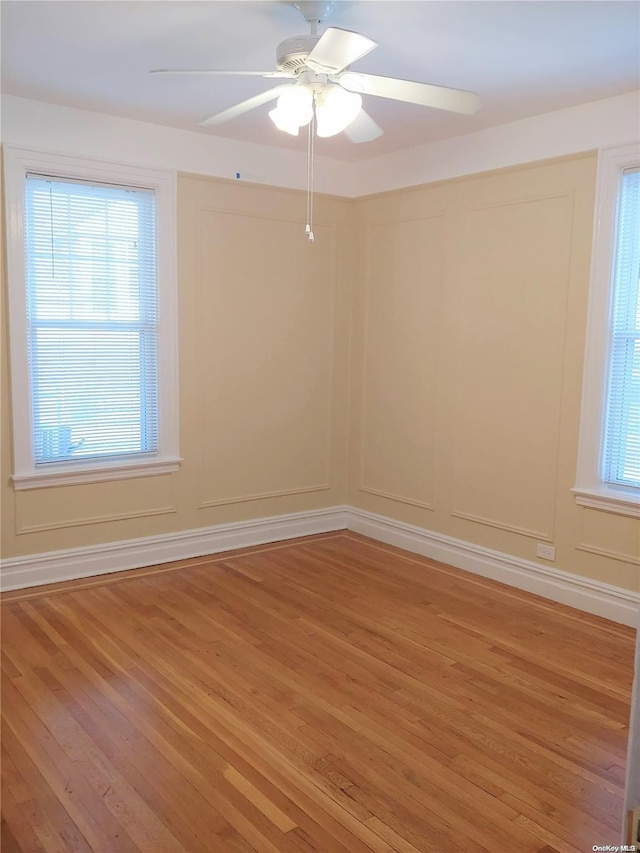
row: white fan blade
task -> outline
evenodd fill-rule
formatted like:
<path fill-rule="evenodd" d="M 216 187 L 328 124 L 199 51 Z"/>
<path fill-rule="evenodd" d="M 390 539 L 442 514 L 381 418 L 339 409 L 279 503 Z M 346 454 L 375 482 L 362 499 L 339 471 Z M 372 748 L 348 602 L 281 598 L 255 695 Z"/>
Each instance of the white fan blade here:
<path fill-rule="evenodd" d="M 286 84 L 277 86 L 235 105 L 200 122 L 201 126 L 210 126 L 217 125 L 239 116 L 253 109 L 276 99 L 286 90 L 292 88 L 293 84 Z"/>
<path fill-rule="evenodd" d="M 194 75 L 243 76 L 257 76 L 266 78 L 293 77 L 294 75 L 288 72 L 242 71 L 210 70 L 205 69 L 155 69 L 148 72 L 155 75 Z"/>
<path fill-rule="evenodd" d="M 347 90 L 416 104 L 470 115 L 475 113 L 478 109 L 480 104 L 478 94 L 468 91 L 374 75 L 364 74 L 348 71 L 338 77 L 338 82 Z"/>
<path fill-rule="evenodd" d="M 374 140 L 383 134 L 384 131 L 380 127 L 365 110 L 361 109 L 356 117 L 344 130 L 345 135 L 354 143 L 362 143 Z"/>
<path fill-rule="evenodd" d="M 306 64 L 316 72 L 325 73 L 336 73 L 342 70 L 374 49 L 378 44 L 364 36 L 354 32 L 330 27 L 323 34 L 306 59 Z"/>

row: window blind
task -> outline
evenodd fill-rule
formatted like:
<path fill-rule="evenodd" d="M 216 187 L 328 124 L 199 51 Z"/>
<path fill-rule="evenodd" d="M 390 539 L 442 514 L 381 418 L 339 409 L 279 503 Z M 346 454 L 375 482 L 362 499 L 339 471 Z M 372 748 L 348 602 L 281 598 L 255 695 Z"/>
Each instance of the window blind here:
<path fill-rule="evenodd" d="M 36 465 L 79 459 L 155 453 L 158 447 L 157 308 L 155 233 L 155 196 L 153 190 L 104 185 L 31 174 L 26 179 L 25 212 L 25 234 L 28 340 L 33 452 Z"/>
<path fill-rule="evenodd" d="M 639 289 L 640 267 L 640 169 L 629 169 L 622 173 L 618 206 L 613 275 L 613 294 L 608 396 L 605 418 L 603 464 L 603 481 L 616 485 L 640 488 L 640 308 Z"/>

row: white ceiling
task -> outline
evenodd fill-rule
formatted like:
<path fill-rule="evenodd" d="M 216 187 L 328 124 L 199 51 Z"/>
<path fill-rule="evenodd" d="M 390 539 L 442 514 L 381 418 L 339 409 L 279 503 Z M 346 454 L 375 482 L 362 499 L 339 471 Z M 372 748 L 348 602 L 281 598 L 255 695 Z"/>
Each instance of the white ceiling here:
<path fill-rule="evenodd" d="M 359 145 L 351 144 L 344 135 L 318 141 L 317 153 L 351 162 L 627 92 L 640 88 L 640 3 L 633 0 L 500 0 L 338 0 L 326 24 L 357 31 L 379 42 L 379 47 L 354 66 L 356 70 L 471 90 L 480 93 L 482 107 L 475 116 L 468 117 L 367 96 L 366 109 L 386 132 L 379 140 Z M 290 3 L 278 0 L 2 0 L 2 91 L 8 94 L 274 146 L 305 148 L 304 135 L 296 139 L 276 130 L 267 116 L 270 104 L 216 128 L 199 128 L 198 121 L 283 81 L 258 78 L 151 76 L 151 68 L 275 69 L 275 48 L 282 39 L 308 32 L 308 25 Z"/>

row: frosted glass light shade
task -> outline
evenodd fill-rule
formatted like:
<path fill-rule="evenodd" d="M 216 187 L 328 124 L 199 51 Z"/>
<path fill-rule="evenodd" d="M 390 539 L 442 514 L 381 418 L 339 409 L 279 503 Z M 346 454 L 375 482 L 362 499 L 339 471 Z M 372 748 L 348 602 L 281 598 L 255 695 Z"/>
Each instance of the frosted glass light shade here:
<path fill-rule="evenodd" d="M 362 97 L 357 93 L 347 91 L 338 85 L 331 85 L 326 87 L 316 100 L 317 136 L 322 137 L 329 137 L 341 132 L 355 119 L 362 106 Z"/>
<path fill-rule="evenodd" d="M 297 136 L 300 127 L 308 124 L 313 116 L 313 92 L 305 85 L 295 85 L 283 92 L 278 99 L 276 108 L 269 112 L 269 116 L 279 129 Z"/>
<path fill-rule="evenodd" d="M 300 125 L 294 120 L 293 120 L 277 108 L 273 108 L 268 114 L 271 119 L 279 130 L 281 130 L 295 136 L 298 136 Z"/>

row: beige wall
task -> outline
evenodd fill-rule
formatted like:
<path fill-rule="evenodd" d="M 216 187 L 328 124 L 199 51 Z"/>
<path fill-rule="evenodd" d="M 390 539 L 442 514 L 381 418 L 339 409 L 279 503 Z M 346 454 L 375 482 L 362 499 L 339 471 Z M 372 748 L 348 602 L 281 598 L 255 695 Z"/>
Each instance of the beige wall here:
<path fill-rule="evenodd" d="M 305 199 L 302 193 L 181 175 L 178 192 L 180 416 L 182 467 L 177 474 L 121 481 L 14 492 L 9 480 L 11 469 L 7 359 L 3 351 L 2 404 L 2 549 L 7 557 L 109 542 L 339 504 L 346 496 L 346 449 L 348 306 L 353 260 L 350 202 L 326 197 L 316 198 L 316 243 L 310 246 L 304 236 Z"/>
<path fill-rule="evenodd" d="M 460 179 L 365 199 L 357 203 L 357 252 L 360 262 L 355 293 L 349 502 L 356 506 L 519 557 L 536 560 L 536 542 L 554 543 L 558 568 L 633 590 L 639 590 L 640 526 L 636 520 L 577 507 L 570 491 L 575 477 L 596 170 L 595 153 Z"/>
<path fill-rule="evenodd" d="M 181 469 L 176 475 L 14 493 L 8 478 L 11 471 L 7 358 L 2 352 L 2 548 L 7 557 L 121 540 L 349 502 L 353 505 L 520 557 L 535 559 L 535 542 L 554 543 L 559 568 L 633 590 L 639 590 L 640 525 L 631 519 L 577 507 L 570 492 L 575 475 L 596 168 L 595 155 L 583 155 L 400 191 L 354 202 L 324 197 L 316 199 L 316 243 L 310 247 L 302 233 L 303 194 L 188 175 L 179 176 L 179 285 Z"/>

